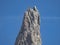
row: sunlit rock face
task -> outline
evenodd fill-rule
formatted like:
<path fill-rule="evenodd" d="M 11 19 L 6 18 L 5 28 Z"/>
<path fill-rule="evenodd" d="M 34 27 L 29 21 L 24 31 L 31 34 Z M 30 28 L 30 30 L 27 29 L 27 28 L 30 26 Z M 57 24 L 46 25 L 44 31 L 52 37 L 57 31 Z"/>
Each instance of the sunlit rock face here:
<path fill-rule="evenodd" d="M 35 7 L 27 9 L 27 11 L 25 11 L 24 16 L 24 17 L 21 29 L 16 39 L 15 44 L 16 45 L 41 45 L 40 30 L 40 18 L 39 13 L 36 7 L 35 5 Z"/>

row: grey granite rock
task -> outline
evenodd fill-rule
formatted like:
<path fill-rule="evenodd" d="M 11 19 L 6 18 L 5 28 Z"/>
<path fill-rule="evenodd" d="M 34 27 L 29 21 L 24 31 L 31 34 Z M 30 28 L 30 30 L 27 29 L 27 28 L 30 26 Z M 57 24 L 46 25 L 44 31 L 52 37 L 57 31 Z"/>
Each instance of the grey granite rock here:
<path fill-rule="evenodd" d="M 40 18 L 39 13 L 36 7 L 36 6 L 32 8 L 30 8 L 24 13 L 24 17 L 21 29 L 16 39 L 15 44 L 16 45 L 41 45 L 41 41 L 40 32 Z"/>

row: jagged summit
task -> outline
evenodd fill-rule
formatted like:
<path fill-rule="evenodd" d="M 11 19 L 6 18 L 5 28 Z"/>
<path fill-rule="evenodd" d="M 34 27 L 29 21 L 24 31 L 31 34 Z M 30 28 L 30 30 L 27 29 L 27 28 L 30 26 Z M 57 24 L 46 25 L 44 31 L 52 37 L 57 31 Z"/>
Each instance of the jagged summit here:
<path fill-rule="evenodd" d="M 36 6 L 32 7 L 34 8 L 28 8 L 27 11 L 37 11 L 38 13 L 38 10 Z"/>
<path fill-rule="evenodd" d="M 37 10 L 36 6 L 32 7 L 34 8 L 29 8 L 24 14 L 24 16 L 22 26 L 20 31 L 16 39 L 15 45 L 41 45 L 40 30 L 40 20 L 39 22 L 40 18 L 39 13 Z"/>

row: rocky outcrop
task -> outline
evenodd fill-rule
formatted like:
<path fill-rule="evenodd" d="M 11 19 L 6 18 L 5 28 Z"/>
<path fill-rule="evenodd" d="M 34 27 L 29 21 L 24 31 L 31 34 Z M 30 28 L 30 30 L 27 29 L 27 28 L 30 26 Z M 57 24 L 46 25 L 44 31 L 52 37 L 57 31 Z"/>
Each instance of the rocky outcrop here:
<path fill-rule="evenodd" d="M 32 8 L 30 8 L 24 13 L 24 17 L 21 29 L 16 39 L 15 45 L 41 45 L 40 30 L 40 18 L 39 13 L 36 7 L 36 6 Z"/>

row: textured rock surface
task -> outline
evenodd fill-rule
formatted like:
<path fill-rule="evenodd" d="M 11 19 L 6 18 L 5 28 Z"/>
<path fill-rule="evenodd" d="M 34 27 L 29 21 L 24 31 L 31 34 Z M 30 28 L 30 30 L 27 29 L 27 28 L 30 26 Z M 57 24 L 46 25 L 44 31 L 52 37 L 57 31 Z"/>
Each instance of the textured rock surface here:
<path fill-rule="evenodd" d="M 24 17 L 21 29 L 16 39 L 15 45 L 41 45 L 40 30 L 40 23 L 39 19 L 40 21 L 39 16 L 40 18 L 39 13 L 36 7 L 36 6 L 32 8 L 30 8 L 24 13 Z"/>

